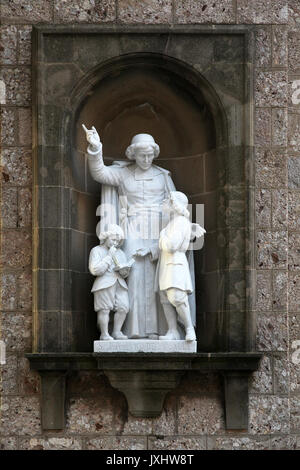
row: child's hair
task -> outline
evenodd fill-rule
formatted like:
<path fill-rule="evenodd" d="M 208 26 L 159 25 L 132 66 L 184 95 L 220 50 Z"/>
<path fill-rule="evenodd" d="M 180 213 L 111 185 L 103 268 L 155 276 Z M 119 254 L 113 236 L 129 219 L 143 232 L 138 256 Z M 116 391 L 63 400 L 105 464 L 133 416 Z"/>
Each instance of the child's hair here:
<path fill-rule="evenodd" d="M 96 231 L 98 237 L 100 241 L 100 245 L 104 244 L 107 238 L 108 238 L 113 235 L 115 236 L 117 235 L 119 239 L 119 244 L 120 246 L 124 239 L 124 233 L 121 227 L 115 224 L 109 224 L 107 228 L 107 231 L 104 231 L 99 233 L 99 227 L 100 221 L 97 226 Z"/>
<path fill-rule="evenodd" d="M 170 194 L 170 198 L 171 204 L 176 213 L 183 216 L 187 218 L 189 218 L 190 214 L 188 210 L 187 211 L 188 200 L 185 194 L 181 192 L 177 191 L 172 191 Z"/>

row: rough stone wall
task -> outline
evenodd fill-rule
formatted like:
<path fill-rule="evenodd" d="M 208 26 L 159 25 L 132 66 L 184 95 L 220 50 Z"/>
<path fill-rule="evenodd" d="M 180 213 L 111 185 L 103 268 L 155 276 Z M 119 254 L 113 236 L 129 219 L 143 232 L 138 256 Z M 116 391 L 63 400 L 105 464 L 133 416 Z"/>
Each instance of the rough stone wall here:
<path fill-rule="evenodd" d="M 7 364 L 1 367 L 1 403 L 0 448 L 9 449 L 300 449 L 300 364 L 295 341 L 300 339 L 300 0 L 22 0 L 1 0 L 0 78 L 5 84 L 5 93 L 0 86 L 1 112 L 1 296 L 0 338 L 7 344 Z M 32 343 L 31 298 L 32 293 L 31 272 L 31 196 L 32 174 L 31 147 L 31 27 L 37 23 L 115 23 L 179 24 L 249 24 L 256 30 L 255 108 L 257 264 L 257 350 L 265 353 L 260 369 L 252 378 L 250 386 L 249 432 L 225 432 L 220 376 L 212 374 L 186 377 L 176 391 L 168 396 L 162 416 L 154 420 L 127 418 L 125 398 L 112 389 L 103 376 L 84 372 L 70 381 L 67 426 L 65 431 L 42 433 L 40 425 L 40 385 L 38 375 L 30 371 L 23 352 L 30 352 Z"/>

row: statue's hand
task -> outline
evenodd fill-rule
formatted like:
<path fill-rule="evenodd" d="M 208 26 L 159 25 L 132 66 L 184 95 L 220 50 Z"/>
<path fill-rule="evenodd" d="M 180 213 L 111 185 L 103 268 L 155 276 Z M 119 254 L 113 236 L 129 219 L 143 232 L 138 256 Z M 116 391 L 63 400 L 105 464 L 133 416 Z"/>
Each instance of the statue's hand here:
<path fill-rule="evenodd" d="M 151 253 L 150 252 L 149 248 L 141 248 L 137 249 L 133 256 L 142 257 L 144 257 Z"/>
<path fill-rule="evenodd" d="M 102 146 L 102 144 L 100 140 L 100 138 L 94 126 L 93 125 L 91 130 L 87 129 L 85 125 L 83 123 L 82 126 L 86 134 L 86 138 L 88 142 L 92 148 L 93 151 L 101 150 Z"/>
<path fill-rule="evenodd" d="M 112 256 L 115 255 L 115 254 L 117 250 L 115 246 L 111 246 L 109 250 L 109 254 Z"/>

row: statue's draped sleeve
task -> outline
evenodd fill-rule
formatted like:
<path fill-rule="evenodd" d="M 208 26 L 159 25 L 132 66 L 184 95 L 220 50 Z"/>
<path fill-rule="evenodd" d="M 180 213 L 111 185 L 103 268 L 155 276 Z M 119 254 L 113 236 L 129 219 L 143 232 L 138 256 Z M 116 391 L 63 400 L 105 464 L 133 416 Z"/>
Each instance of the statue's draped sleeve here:
<path fill-rule="evenodd" d="M 120 167 L 112 165 L 108 166 L 104 165 L 102 154 L 101 150 L 96 152 L 92 151 L 90 145 L 87 150 L 88 157 L 88 161 L 90 172 L 94 180 L 102 184 L 113 186 L 119 186 L 121 182 L 123 173 Z"/>

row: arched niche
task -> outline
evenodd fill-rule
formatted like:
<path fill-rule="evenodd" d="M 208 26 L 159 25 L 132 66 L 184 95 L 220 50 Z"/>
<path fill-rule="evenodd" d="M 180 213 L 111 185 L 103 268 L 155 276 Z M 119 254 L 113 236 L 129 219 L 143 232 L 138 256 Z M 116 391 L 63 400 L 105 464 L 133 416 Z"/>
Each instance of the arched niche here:
<path fill-rule="evenodd" d="M 65 414 L 65 393 L 68 374 L 78 370 L 100 370 L 106 374 L 114 387 L 125 392 L 130 412 L 137 416 L 153 417 L 160 413 L 166 393 L 176 387 L 181 376 L 187 371 L 220 371 L 224 378 L 224 404 L 227 429 L 248 429 L 248 385 L 250 372 L 257 370 L 261 355 L 254 352 L 255 338 L 255 202 L 253 143 L 253 77 L 254 63 L 253 32 L 250 28 L 239 25 L 133 25 L 44 25 L 33 27 L 33 324 L 33 354 L 27 354 L 32 368 L 40 372 L 42 380 L 42 429 L 63 429 Z M 160 143 L 162 151 L 157 163 L 171 170 L 178 188 L 188 193 L 191 203 L 205 204 L 205 227 L 207 231 L 204 249 L 195 252 L 197 305 L 197 333 L 199 352 L 194 354 L 98 354 L 92 352 L 93 341 L 98 335 L 91 291 L 93 279 L 87 270 L 88 251 L 95 244 L 96 208 L 99 204 L 100 186 L 91 179 L 87 166 L 84 137 L 80 126 L 83 119 L 87 125 L 95 125 L 101 133 L 107 164 L 123 156 L 132 134 L 139 132 L 138 125 L 145 125 Z M 105 109 L 95 105 L 95 97 Z"/>
<path fill-rule="evenodd" d="M 212 86 L 198 73 L 183 62 L 158 54 L 133 54 L 119 57 L 103 64 L 82 78 L 75 88 L 70 100 L 72 107 L 69 129 L 72 144 L 70 157 L 72 164 L 72 216 L 75 222 L 74 235 L 71 239 L 71 252 L 77 254 L 85 246 L 85 258 L 74 260 L 75 266 L 72 275 L 73 290 L 72 311 L 82 312 L 86 318 L 86 344 L 81 344 L 81 349 L 88 351 L 97 335 L 94 326 L 96 322 L 90 291 L 92 277 L 87 271 L 87 261 L 90 248 L 98 243 L 94 233 L 98 220 L 95 211 L 100 199 L 100 184 L 94 182 L 89 175 L 85 156 L 86 140 L 81 126 L 83 122 L 89 129 L 93 125 L 97 128 L 103 143 L 105 163 L 109 164 L 114 160 L 124 159 L 124 153 L 133 135 L 142 132 L 151 133 L 160 146 L 161 152 L 155 163 L 170 170 L 177 189 L 186 193 L 193 208 L 193 220 L 196 220 L 196 205 L 204 206 L 204 224 L 207 231 L 204 248 L 194 252 L 196 289 L 198 349 L 204 351 L 219 350 L 224 347 L 224 289 L 223 274 L 226 245 L 217 243 L 220 227 L 217 215 L 223 196 L 227 139 L 227 130 L 225 114 L 220 101 Z"/>

